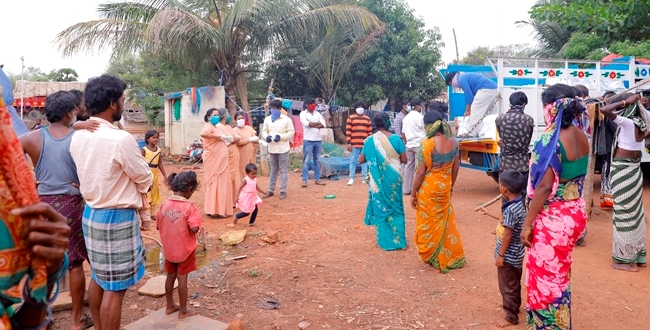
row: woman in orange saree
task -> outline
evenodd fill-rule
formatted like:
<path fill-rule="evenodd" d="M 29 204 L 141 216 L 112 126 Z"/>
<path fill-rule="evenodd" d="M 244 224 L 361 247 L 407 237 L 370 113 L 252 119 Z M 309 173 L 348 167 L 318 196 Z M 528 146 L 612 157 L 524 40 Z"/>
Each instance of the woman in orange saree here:
<path fill-rule="evenodd" d="M 259 139 L 256 132 L 253 127 L 246 125 L 243 112 L 236 112 L 235 118 L 237 125 L 234 129 L 234 132 L 240 136 L 241 138 L 237 145 L 239 149 L 239 164 L 240 178 L 246 177 L 245 168 L 248 163 L 252 163 L 256 164 L 256 149 Z"/>
<path fill-rule="evenodd" d="M 225 121 L 218 125 L 222 128 L 229 139 L 227 144 L 228 154 L 228 165 L 230 172 L 230 183 L 232 187 L 233 194 L 232 198 L 234 206 L 236 204 L 237 192 L 242 179 L 240 175 L 240 153 L 237 144 L 241 139 L 230 124 L 231 118 L 230 114 L 227 114 Z"/>
<path fill-rule="evenodd" d="M 451 193 L 458 174 L 459 166 L 459 151 L 457 142 L 451 137 L 450 128 L 438 111 L 432 111 L 425 114 L 424 121 L 427 138 L 421 143 L 419 159 L 412 189 L 412 206 L 416 211 L 416 224 L 415 243 L 422 260 L 438 269 L 443 273 L 447 273 L 451 269 L 461 268 L 466 262 L 460 235 L 456 225 L 456 217 L 451 202 Z"/>
<path fill-rule="evenodd" d="M 203 163 L 205 179 L 203 184 L 205 193 L 204 213 L 211 217 L 224 218 L 233 215 L 234 193 L 232 189 L 228 159 L 228 149 L 226 144 L 230 139 L 225 131 L 221 122 L 225 122 L 227 111 L 224 109 L 211 109 L 207 111 L 204 119 L 206 123 L 201 131 L 200 135 L 204 144 Z"/>

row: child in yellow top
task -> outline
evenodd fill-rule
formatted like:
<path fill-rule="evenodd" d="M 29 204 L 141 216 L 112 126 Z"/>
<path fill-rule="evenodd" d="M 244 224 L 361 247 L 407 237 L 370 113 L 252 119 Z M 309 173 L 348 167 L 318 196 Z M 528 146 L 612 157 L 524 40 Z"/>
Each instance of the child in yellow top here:
<path fill-rule="evenodd" d="M 142 148 L 142 153 L 153 174 L 153 183 L 150 190 L 146 195 L 146 199 L 151 208 L 141 213 L 142 227 L 143 231 L 149 230 L 150 222 L 152 218 L 151 214 L 154 214 L 153 208 L 162 203 L 158 181 L 161 173 L 166 178 L 166 172 L 164 166 L 164 162 L 161 160 L 162 156 L 162 150 L 158 147 L 159 139 L 159 133 L 155 130 L 150 130 L 146 132 L 145 137 L 146 146 Z"/>

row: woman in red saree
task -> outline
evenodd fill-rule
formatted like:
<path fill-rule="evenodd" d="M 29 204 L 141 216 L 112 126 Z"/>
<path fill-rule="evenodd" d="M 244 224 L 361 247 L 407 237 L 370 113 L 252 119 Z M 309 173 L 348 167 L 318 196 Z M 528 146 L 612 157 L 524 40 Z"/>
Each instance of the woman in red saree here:
<path fill-rule="evenodd" d="M 570 274 L 572 262 L 572 251 L 585 229 L 587 219 L 582 191 L 588 161 L 589 145 L 585 132 L 574 124 L 574 120 L 580 119 L 586 110 L 585 106 L 576 96 L 570 86 L 558 84 L 548 88 L 542 95 L 547 127 L 545 131 L 535 143 L 531 159 L 529 182 L 527 192 L 529 199 L 529 209 L 521 235 L 522 243 L 529 248 L 526 263 L 527 313 L 527 329 L 571 329 L 571 305 Z"/>

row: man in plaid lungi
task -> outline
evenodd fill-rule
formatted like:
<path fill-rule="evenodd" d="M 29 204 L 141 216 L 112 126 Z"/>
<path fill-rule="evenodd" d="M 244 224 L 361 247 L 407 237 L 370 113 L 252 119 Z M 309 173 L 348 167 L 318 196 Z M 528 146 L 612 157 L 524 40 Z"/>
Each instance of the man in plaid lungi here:
<path fill-rule="evenodd" d="M 89 298 L 91 313 L 97 330 L 118 330 L 120 326 L 122 305 L 126 290 L 137 283 L 144 274 L 144 250 L 140 234 L 137 210 L 142 207 L 142 194 L 147 192 L 152 184 L 153 177 L 133 136 L 127 132 L 117 128 L 112 123 L 120 120 L 124 105 L 124 97 L 125 83 L 117 77 L 105 75 L 88 80 L 85 89 L 85 104 L 91 116 L 90 120 L 100 123 L 97 131 L 79 130 L 74 134 L 70 147 L 70 152 L 76 165 L 80 183 L 80 190 L 86 202 L 82 223 L 82 227 L 87 249 L 92 279 L 89 288 Z"/>

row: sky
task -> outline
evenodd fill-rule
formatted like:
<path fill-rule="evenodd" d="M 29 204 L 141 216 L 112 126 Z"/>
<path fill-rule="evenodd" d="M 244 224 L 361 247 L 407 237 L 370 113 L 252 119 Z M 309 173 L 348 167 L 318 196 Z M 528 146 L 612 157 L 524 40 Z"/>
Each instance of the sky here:
<path fill-rule="evenodd" d="M 110 52 L 82 53 L 72 57 L 63 57 L 54 43 L 57 34 L 75 23 L 98 19 L 97 8 L 99 4 L 114 1 L 110 0 L 63 0 L 53 1 L 31 0 L 2 1 L 2 39 L 3 50 L 0 54 L 0 64 L 4 64 L 4 71 L 19 74 L 21 70 L 21 56 L 23 56 L 25 68 L 32 66 L 39 68 L 44 72 L 67 67 L 75 69 L 79 75 L 79 80 L 84 81 L 105 71 L 110 57 Z M 445 46 L 442 53 L 442 60 L 449 64 L 456 56 L 452 29 L 455 29 L 461 58 L 470 50 L 479 46 L 493 46 L 526 43 L 532 44 L 531 29 L 516 27 L 515 21 L 528 19 L 528 12 L 536 0 L 488 0 L 406 0 L 407 4 L 414 9 L 416 16 L 423 18 L 426 28 L 439 27 Z"/>

